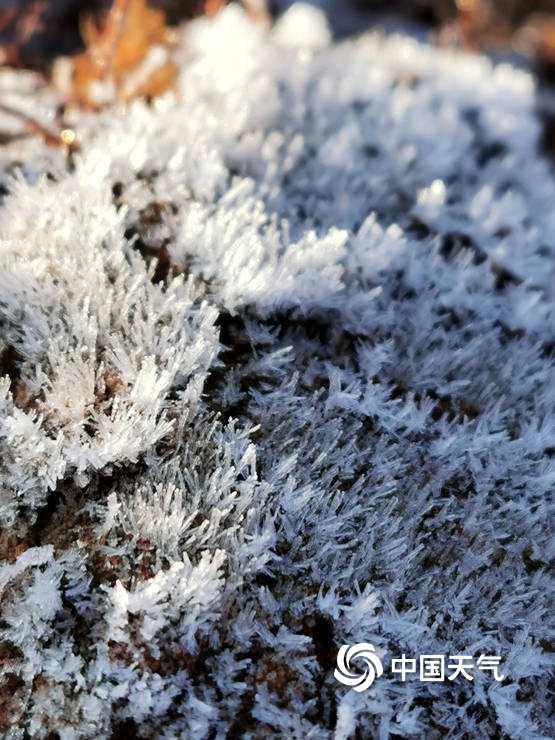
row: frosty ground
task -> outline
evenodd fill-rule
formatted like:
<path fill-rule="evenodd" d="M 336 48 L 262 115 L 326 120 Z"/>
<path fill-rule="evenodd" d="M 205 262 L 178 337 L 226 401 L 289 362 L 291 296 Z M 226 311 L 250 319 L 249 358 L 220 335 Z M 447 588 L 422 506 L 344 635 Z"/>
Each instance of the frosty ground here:
<path fill-rule="evenodd" d="M 83 146 L 71 169 L 64 154 L 28 137 L 1 147 L 3 198 L 0 208 L 1 445 L 0 532 L 1 655 L 0 730 L 5 738 L 515 738 L 550 738 L 549 673 L 552 658 L 549 563 L 554 543 L 548 526 L 555 475 L 555 185 L 550 167 L 538 154 L 533 81 L 529 74 L 473 56 L 439 51 L 402 36 L 372 35 L 335 43 L 318 11 L 296 6 L 269 32 L 231 6 L 213 20 L 198 20 L 182 30 L 179 89 L 155 103 L 79 116 L 75 124 Z M 333 670 L 340 645 L 371 641 L 385 666 L 392 656 L 430 654 L 500 655 L 503 682 L 479 670 L 473 679 L 427 683 L 385 674 L 361 694 L 335 681 Z M 1 74 L 2 99 L 43 116 L 55 108 L 51 92 L 37 92 L 23 72 Z"/>

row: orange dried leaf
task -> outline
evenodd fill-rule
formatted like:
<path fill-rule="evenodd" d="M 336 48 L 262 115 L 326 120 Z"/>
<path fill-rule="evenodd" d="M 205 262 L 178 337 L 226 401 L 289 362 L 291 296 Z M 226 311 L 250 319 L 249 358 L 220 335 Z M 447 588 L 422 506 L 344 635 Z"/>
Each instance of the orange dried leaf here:
<path fill-rule="evenodd" d="M 144 57 L 150 47 L 156 44 L 165 45 L 168 37 L 163 11 L 148 8 L 143 0 L 130 0 L 128 9 L 124 21 L 124 28 L 115 47 L 113 58 L 113 67 L 116 78 L 137 65 Z"/>
<path fill-rule="evenodd" d="M 147 6 L 145 0 L 114 0 L 112 7 L 100 24 L 90 17 L 84 20 L 81 33 L 87 46 L 86 51 L 73 58 L 72 97 L 78 102 L 88 107 L 98 108 L 117 99 L 126 100 L 139 96 L 154 96 L 159 95 L 171 88 L 175 79 L 176 68 L 170 60 L 169 49 L 169 35 L 164 13 Z"/>
<path fill-rule="evenodd" d="M 203 13 L 209 16 L 213 16 L 217 14 L 223 6 L 225 4 L 225 0 L 206 0 L 203 4 Z"/>

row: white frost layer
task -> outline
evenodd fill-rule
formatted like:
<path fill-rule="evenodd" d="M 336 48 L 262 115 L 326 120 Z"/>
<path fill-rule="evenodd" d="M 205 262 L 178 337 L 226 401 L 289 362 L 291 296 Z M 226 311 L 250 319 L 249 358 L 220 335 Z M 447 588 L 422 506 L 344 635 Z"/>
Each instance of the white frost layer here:
<path fill-rule="evenodd" d="M 548 164 L 538 155 L 533 82 L 529 75 L 478 57 L 434 50 L 403 36 L 370 35 L 333 44 L 321 13 L 296 5 L 270 33 L 254 25 L 236 6 L 191 24 L 183 31 L 178 91 L 149 108 L 144 104 L 76 119 L 83 148 L 70 171 L 62 155 L 29 138 L 1 148 L 2 182 L 8 192 L 0 207 L 0 349 L 5 376 L 0 387 L 0 479 L 2 639 L 2 735 L 8 737 L 108 738 L 112 736 L 346 738 L 358 730 L 362 737 L 548 737 L 548 563 L 554 552 L 548 523 L 554 480 L 555 186 Z M 386 672 L 367 693 L 354 695 L 332 678 L 339 645 L 371 641 L 385 662 L 398 655 L 484 653 L 502 656 L 503 685 L 478 670 L 474 682 L 404 683 Z M 0 80 L 7 102 L 46 116 L 53 100 L 31 90 L 29 78 L 8 72 Z"/>

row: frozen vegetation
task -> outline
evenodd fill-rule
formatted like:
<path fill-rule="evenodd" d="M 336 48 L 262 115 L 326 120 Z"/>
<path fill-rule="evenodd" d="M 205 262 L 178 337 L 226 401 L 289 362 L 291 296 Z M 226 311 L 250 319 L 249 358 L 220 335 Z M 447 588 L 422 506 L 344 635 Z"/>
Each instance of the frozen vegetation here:
<path fill-rule="evenodd" d="M 5 738 L 381 738 L 551 738 L 547 676 L 552 658 L 549 561 L 553 554 L 550 499 L 555 483 L 555 181 L 538 152 L 533 80 L 528 74 L 479 58 L 434 50 L 406 37 L 371 34 L 334 44 L 319 11 L 296 6 L 268 33 L 232 6 L 213 20 L 198 20 L 182 31 L 179 89 L 154 105 L 80 116 L 76 126 L 84 146 L 70 169 L 63 154 L 29 138 L 2 147 L 0 226 L 1 423 L 0 428 L 0 733 Z M 402 654 L 499 654 L 504 681 L 478 670 L 473 679 L 428 683 L 391 675 L 387 661 Z M 369 690 L 357 694 L 332 675 L 339 646 L 370 641 L 387 668 Z M 53 108 L 48 92 L 35 93 L 22 73 L 1 75 L 2 99 L 41 115 Z"/>

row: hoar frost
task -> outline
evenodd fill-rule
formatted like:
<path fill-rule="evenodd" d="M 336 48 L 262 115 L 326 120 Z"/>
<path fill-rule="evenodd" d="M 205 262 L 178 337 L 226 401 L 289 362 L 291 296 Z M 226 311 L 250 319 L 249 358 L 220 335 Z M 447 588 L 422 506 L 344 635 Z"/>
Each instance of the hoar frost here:
<path fill-rule="evenodd" d="M 533 81 L 527 74 L 485 59 L 431 49 L 405 37 L 373 34 L 334 44 L 320 12 L 297 5 L 270 32 L 256 26 L 236 7 L 190 24 L 182 33 L 179 90 L 153 105 L 80 116 L 75 124 L 84 146 L 69 173 L 62 155 L 31 139 L 4 146 L 0 155 L 5 196 L 0 207 L 0 465 L 1 733 L 6 738 L 215 737 L 443 737 L 548 738 L 549 592 L 551 493 L 554 485 L 555 187 L 549 166 L 538 154 Z M 339 646 L 370 641 L 383 658 L 404 654 L 500 654 L 505 679 L 497 684 L 478 671 L 474 682 L 425 684 L 385 675 L 356 697 L 332 677 Z M 0 79 L 7 101 L 29 106 L 28 79 L 6 71 Z M 45 91 L 32 100 L 46 115 L 53 103 Z"/>

